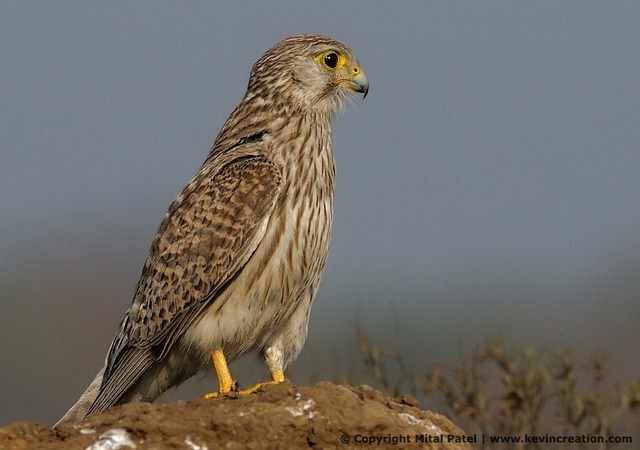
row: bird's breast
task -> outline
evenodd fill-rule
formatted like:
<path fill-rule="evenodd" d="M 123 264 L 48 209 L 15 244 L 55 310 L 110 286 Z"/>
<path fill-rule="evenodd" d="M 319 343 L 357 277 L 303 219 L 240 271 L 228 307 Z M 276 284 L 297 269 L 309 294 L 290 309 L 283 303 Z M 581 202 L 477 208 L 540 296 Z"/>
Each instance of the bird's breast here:
<path fill-rule="evenodd" d="M 271 332 L 283 326 L 296 308 L 303 302 L 310 303 L 317 290 L 328 254 L 333 215 L 334 162 L 330 144 L 306 153 L 307 158 L 291 159 L 282 166 L 283 182 L 280 196 L 269 219 L 265 225 L 264 237 L 247 263 L 233 280 L 211 305 L 187 336 L 188 340 L 208 350 L 222 345 L 231 359 L 245 352 L 262 346 L 268 339 Z"/>

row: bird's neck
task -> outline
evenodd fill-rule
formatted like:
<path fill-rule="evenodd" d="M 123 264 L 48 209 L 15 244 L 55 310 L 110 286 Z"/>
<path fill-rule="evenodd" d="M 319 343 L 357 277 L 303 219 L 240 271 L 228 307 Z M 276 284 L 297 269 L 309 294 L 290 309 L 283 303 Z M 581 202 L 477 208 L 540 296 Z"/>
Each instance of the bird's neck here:
<path fill-rule="evenodd" d="M 307 180 L 318 185 L 322 189 L 333 191 L 335 164 L 332 149 L 330 114 L 310 108 L 297 108 L 271 101 L 255 96 L 251 97 L 247 96 L 225 122 L 213 146 L 210 157 L 226 151 L 235 146 L 253 141 L 258 137 L 267 158 L 280 167 L 285 183 L 294 185 Z"/>

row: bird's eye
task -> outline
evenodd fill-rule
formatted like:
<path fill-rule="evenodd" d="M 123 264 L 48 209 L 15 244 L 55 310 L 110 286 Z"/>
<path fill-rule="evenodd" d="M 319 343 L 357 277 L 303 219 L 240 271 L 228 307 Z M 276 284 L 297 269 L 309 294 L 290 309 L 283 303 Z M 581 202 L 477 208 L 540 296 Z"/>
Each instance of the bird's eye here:
<path fill-rule="evenodd" d="M 339 58 L 338 59 L 338 55 L 334 52 L 329 52 L 331 53 L 326 54 L 324 58 L 324 64 L 328 67 L 332 69 L 334 69 L 337 67 Z"/>
<path fill-rule="evenodd" d="M 316 56 L 317 61 L 321 63 L 324 67 L 330 70 L 337 70 L 343 67 L 346 62 L 346 57 L 340 53 L 339 53 L 334 50 L 328 50 Z"/>

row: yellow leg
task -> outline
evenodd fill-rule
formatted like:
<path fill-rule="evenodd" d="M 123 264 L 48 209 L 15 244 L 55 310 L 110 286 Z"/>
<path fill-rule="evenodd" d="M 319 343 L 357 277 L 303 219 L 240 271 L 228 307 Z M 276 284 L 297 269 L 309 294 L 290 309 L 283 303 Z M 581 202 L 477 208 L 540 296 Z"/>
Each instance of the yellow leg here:
<path fill-rule="evenodd" d="M 282 370 L 280 370 L 271 372 L 272 381 L 258 383 L 251 388 L 239 391 L 239 394 L 248 394 L 252 393 L 256 391 L 263 386 L 277 384 L 284 381 L 285 378 Z"/>
<path fill-rule="evenodd" d="M 219 391 L 210 393 L 205 395 L 204 398 L 207 399 L 215 398 L 222 394 L 237 390 L 236 384 L 232 379 L 222 348 L 216 348 L 212 353 L 212 358 L 219 382 Z M 272 381 L 258 383 L 251 388 L 238 391 L 238 394 L 243 395 L 253 393 L 263 386 L 277 384 L 285 380 L 283 370 L 271 371 Z"/>
<path fill-rule="evenodd" d="M 217 397 L 219 394 L 231 392 L 235 388 L 235 384 L 232 379 L 228 367 L 222 348 L 216 348 L 212 353 L 212 358 L 219 383 L 219 392 L 213 392 L 205 395 L 204 398 L 208 399 Z"/>

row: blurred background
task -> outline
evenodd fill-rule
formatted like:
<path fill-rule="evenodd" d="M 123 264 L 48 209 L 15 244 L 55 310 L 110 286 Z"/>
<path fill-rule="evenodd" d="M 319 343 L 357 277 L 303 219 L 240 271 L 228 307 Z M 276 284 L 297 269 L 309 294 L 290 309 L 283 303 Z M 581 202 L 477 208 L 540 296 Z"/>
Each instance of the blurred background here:
<path fill-rule="evenodd" d="M 381 343 L 398 344 L 412 370 L 425 372 L 432 364 L 453 362 L 489 335 L 499 333 L 516 346 L 533 345 L 549 349 L 567 347 L 580 358 L 604 356 L 613 378 L 626 383 L 640 373 L 640 69 L 640 5 L 636 2 L 424 2 L 360 2 L 194 2 L 142 1 L 133 3 L 4 1 L 0 10 L 0 425 L 20 420 L 54 423 L 76 399 L 96 374 L 131 298 L 152 238 L 170 202 L 199 167 L 222 123 L 243 96 L 251 66 L 270 46 L 288 34 L 306 32 L 330 35 L 347 43 L 355 52 L 372 85 L 368 98 L 348 106 L 334 124 L 334 147 L 338 173 L 332 254 L 313 311 L 307 344 L 290 372 L 295 383 L 344 377 L 357 359 L 354 322 Z M 253 356 L 231 366 L 243 386 L 267 377 L 267 371 Z M 193 397 L 217 388 L 211 373 L 163 396 L 163 400 Z"/>

